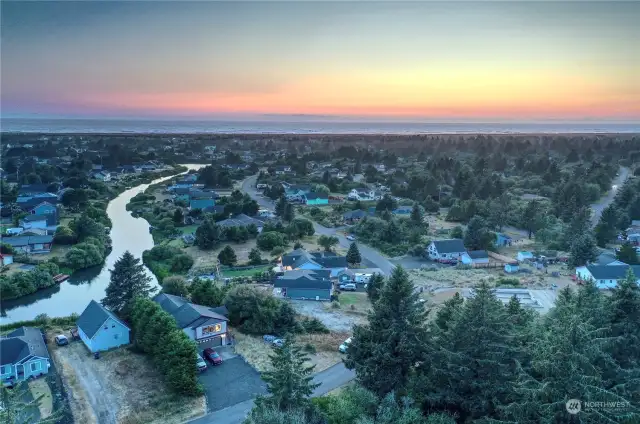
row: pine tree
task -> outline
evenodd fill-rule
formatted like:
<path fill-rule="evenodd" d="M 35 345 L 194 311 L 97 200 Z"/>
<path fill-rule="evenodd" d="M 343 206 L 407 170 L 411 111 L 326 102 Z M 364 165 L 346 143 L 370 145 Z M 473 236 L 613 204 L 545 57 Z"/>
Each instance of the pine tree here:
<path fill-rule="evenodd" d="M 378 395 L 383 396 L 393 391 L 400 393 L 404 391 L 411 372 L 416 364 L 423 361 L 425 351 L 423 343 L 426 334 L 425 323 L 425 310 L 416 293 L 407 273 L 401 266 L 397 266 L 388 280 L 381 289 L 378 301 L 374 302 L 368 316 L 368 325 L 355 325 L 352 341 L 347 352 L 346 367 L 355 370 L 358 382 Z"/>
<path fill-rule="evenodd" d="M 359 250 L 356 243 L 354 241 L 350 246 L 347 253 L 346 258 L 347 262 L 350 264 L 360 264 L 362 260 Z"/>
<path fill-rule="evenodd" d="M 282 217 L 285 222 L 291 222 L 294 220 L 295 216 L 295 211 L 292 204 L 288 202 L 285 205 Z"/>
<path fill-rule="evenodd" d="M 586 233 L 578 237 L 577 237 L 571 246 L 570 257 L 570 265 L 576 267 L 585 265 L 587 262 L 595 260 L 597 256 L 596 246 L 594 238 L 588 233 Z"/>
<path fill-rule="evenodd" d="M 385 281 L 384 276 L 378 273 L 374 273 L 370 278 L 366 286 L 367 295 L 371 303 L 375 303 L 379 299 L 381 290 L 382 290 Z"/>
<path fill-rule="evenodd" d="M 106 289 L 106 295 L 102 302 L 103 305 L 115 313 L 123 317 L 127 317 L 131 302 L 137 297 L 149 297 L 155 290 L 150 284 L 152 280 L 146 273 L 144 268 L 139 259 L 134 257 L 128 250 L 115 263 L 111 273 L 110 283 Z"/>
<path fill-rule="evenodd" d="M 217 257 L 221 264 L 225 265 L 230 266 L 234 265 L 237 260 L 236 254 L 234 250 L 230 245 L 226 245 L 219 253 Z"/>
<path fill-rule="evenodd" d="M 295 342 L 291 334 L 285 338 L 284 346 L 274 348 L 274 353 L 269 356 L 272 367 L 270 371 L 263 372 L 261 377 L 267 385 L 268 396 L 256 398 L 256 406 L 261 407 L 272 407 L 284 411 L 307 407 L 310 402 L 309 398 L 318 384 L 312 383 L 314 366 L 305 365 L 309 358 Z"/>
<path fill-rule="evenodd" d="M 602 365 L 609 366 L 613 365 L 610 357 L 606 352 L 606 347 L 612 340 L 606 336 L 605 329 L 594 327 L 590 322 L 585 320 L 575 301 L 571 302 L 563 301 L 562 305 L 554 307 L 565 309 L 547 315 L 537 335 L 537 339 L 531 346 L 532 356 L 531 371 L 521 370 L 515 390 L 516 401 L 503 409 L 503 417 L 516 422 L 526 424 L 560 422 L 576 422 L 593 424 L 625 422 L 623 418 L 634 412 L 622 409 L 610 410 L 602 408 L 585 408 L 579 414 L 578 421 L 573 421 L 572 416 L 567 413 L 566 404 L 569 399 L 578 399 L 583 402 L 618 402 L 631 406 L 627 399 L 614 391 L 606 388 L 601 373 Z"/>
<path fill-rule="evenodd" d="M 448 331 L 451 325 L 454 323 L 461 311 L 464 300 L 457 291 L 452 298 L 445 301 L 442 306 L 437 312 L 434 323 L 440 331 Z"/>
<path fill-rule="evenodd" d="M 516 377 L 514 373 L 518 352 L 514 345 L 514 331 L 502 302 L 496 298 L 491 289 L 486 283 L 482 283 L 475 290 L 474 296 L 463 304 L 460 310 L 448 324 L 446 330 L 437 332 L 429 356 L 432 366 L 419 368 L 416 379 L 412 382 L 412 394 L 415 399 L 421 401 L 426 409 L 454 411 L 459 414 L 461 422 L 486 417 L 496 418 L 498 407 L 511 401 L 512 386 Z"/>
<path fill-rule="evenodd" d="M 492 248 L 496 239 L 495 233 L 488 229 L 486 221 L 481 216 L 475 216 L 469 221 L 464 238 L 464 244 L 467 249 L 472 250 L 488 250 Z"/>
<path fill-rule="evenodd" d="M 629 242 L 625 242 L 620 248 L 616 254 L 616 258 L 620 261 L 625 263 L 629 265 L 633 265 L 638 264 L 638 255 L 635 247 Z"/>
<path fill-rule="evenodd" d="M 284 216 L 285 208 L 287 204 L 286 198 L 285 198 L 283 194 L 278 200 L 275 206 L 275 214 L 278 216 L 282 217 Z"/>
<path fill-rule="evenodd" d="M 611 295 L 607 300 L 608 319 L 611 327 L 611 336 L 615 338 L 610 348 L 613 357 L 624 369 L 635 368 L 640 368 L 640 288 L 637 283 L 637 278 L 629 268 L 626 278 L 618 283 L 618 287 L 614 288 Z"/>
<path fill-rule="evenodd" d="M 259 249 L 255 248 L 252 248 L 248 256 L 249 262 L 252 265 L 258 265 L 262 264 L 262 259 L 261 254 Z"/>
<path fill-rule="evenodd" d="M 184 215 L 182 211 L 182 209 L 178 208 L 174 211 L 173 218 L 172 217 L 174 224 L 178 225 L 182 225 L 184 222 Z"/>
<path fill-rule="evenodd" d="M 411 221 L 414 225 L 421 226 L 423 225 L 424 215 L 423 211 L 421 207 L 418 203 L 414 203 L 411 213 L 410 217 Z"/>

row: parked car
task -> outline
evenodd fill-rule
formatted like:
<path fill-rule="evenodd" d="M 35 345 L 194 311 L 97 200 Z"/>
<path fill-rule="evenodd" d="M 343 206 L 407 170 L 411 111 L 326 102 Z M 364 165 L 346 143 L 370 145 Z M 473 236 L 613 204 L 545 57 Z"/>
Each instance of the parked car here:
<path fill-rule="evenodd" d="M 339 289 L 345 291 L 356 291 L 357 289 L 357 288 L 356 284 L 350 283 L 346 283 L 348 284 L 340 284 Z"/>
<path fill-rule="evenodd" d="M 68 345 L 69 343 L 69 342 L 68 338 L 64 335 L 56 335 L 55 337 L 55 341 L 56 345 L 61 346 Z"/>
<path fill-rule="evenodd" d="M 350 234 L 346 236 L 346 239 L 350 241 L 354 241 L 356 239 L 354 235 Z"/>
<path fill-rule="evenodd" d="M 276 339 L 272 341 L 272 345 L 275 347 L 282 347 L 284 345 L 285 341 L 282 339 Z"/>
<path fill-rule="evenodd" d="M 346 353 L 349 346 L 352 340 L 352 338 L 350 337 L 344 341 L 339 347 L 339 352 L 344 353 Z"/>
<path fill-rule="evenodd" d="M 206 359 L 214 365 L 219 365 L 223 362 L 222 358 L 215 350 L 211 348 L 208 348 L 203 351 L 203 355 L 205 359 Z"/>
<path fill-rule="evenodd" d="M 200 354 L 197 354 L 197 361 L 196 363 L 197 369 L 200 373 L 201 372 L 205 371 L 207 369 L 207 365 L 206 363 Z"/>
<path fill-rule="evenodd" d="M 277 336 L 271 335 L 264 335 L 263 337 L 263 341 L 269 343 L 270 343 L 277 339 Z"/>

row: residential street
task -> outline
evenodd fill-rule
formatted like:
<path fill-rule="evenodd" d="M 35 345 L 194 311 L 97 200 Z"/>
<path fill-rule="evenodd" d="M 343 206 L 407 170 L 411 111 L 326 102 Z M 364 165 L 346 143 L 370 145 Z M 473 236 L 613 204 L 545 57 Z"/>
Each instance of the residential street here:
<path fill-rule="evenodd" d="M 363 259 L 364 265 L 371 267 L 375 267 L 380 268 L 388 276 L 396 266 L 376 250 L 364 244 L 358 243 L 359 250 Z M 252 198 L 258 202 L 259 206 L 273 210 L 274 206 L 274 202 L 258 193 L 255 188 L 256 180 L 257 176 L 251 176 L 243 181 L 242 186 L 242 191 L 248 193 Z M 332 235 L 338 238 L 340 246 L 346 249 L 350 246 L 351 242 L 343 235 L 339 232 L 340 228 L 327 228 L 314 222 L 314 227 L 317 234 L 322 235 Z"/>
<path fill-rule="evenodd" d="M 242 422 L 253 407 L 253 400 L 248 400 L 224 409 L 216 411 L 197 419 L 187 422 L 190 424 L 238 424 Z M 315 375 L 314 382 L 322 384 L 312 394 L 313 397 L 321 396 L 349 382 L 355 377 L 355 373 L 351 370 L 346 369 L 343 363 L 339 363 Z"/>
<path fill-rule="evenodd" d="M 629 168 L 625 167 L 620 167 L 618 175 L 614 180 L 611 188 L 603 198 L 601 198 L 599 202 L 591 205 L 593 213 L 592 214 L 592 225 L 595 226 L 599 221 L 601 215 L 604 209 L 612 203 L 614 199 L 618 189 L 625 183 L 629 176 Z"/>

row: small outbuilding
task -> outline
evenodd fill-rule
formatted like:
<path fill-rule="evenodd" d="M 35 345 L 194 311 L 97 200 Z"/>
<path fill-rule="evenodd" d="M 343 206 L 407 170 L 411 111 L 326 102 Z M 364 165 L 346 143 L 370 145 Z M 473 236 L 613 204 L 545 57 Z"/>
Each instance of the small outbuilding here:
<path fill-rule="evenodd" d="M 130 343 L 130 329 L 110 311 L 93 299 L 80 316 L 77 322 L 78 332 L 81 339 L 92 353 L 109 350 Z"/>
<path fill-rule="evenodd" d="M 488 254 L 486 250 L 478 250 L 474 251 L 469 251 L 461 255 L 461 259 L 462 263 L 466 265 L 485 264 L 489 264 L 489 258 Z"/>
<path fill-rule="evenodd" d="M 513 263 L 508 263 L 504 265 L 504 271 L 507 273 L 515 273 L 519 271 L 519 266 L 517 262 L 511 262 Z"/>
<path fill-rule="evenodd" d="M 532 252 L 526 251 L 519 251 L 517 254 L 517 258 L 518 262 L 521 262 L 534 259 L 534 256 Z"/>

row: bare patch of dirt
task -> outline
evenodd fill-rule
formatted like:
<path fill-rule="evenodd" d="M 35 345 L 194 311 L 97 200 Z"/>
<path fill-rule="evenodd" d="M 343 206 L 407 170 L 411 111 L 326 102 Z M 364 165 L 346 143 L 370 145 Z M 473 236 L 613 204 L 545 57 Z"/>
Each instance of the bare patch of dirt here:
<path fill-rule="evenodd" d="M 195 269 L 205 267 L 212 267 L 216 265 L 217 261 L 217 255 L 227 244 L 231 246 L 235 251 L 238 263 L 243 263 L 248 261 L 248 257 L 251 250 L 256 247 L 256 239 L 252 239 L 240 244 L 233 243 L 225 243 L 220 245 L 217 249 L 205 251 L 195 246 L 190 246 L 184 249 L 186 253 L 194 259 L 194 264 L 192 268 Z M 271 256 L 269 256 L 268 252 L 262 252 L 263 259 Z"/>
<path fill-rule="evenodd" d="M 53 407 L 53 401 L 51 391 L 47 382 L 45 378 L 39 378 L 28 383 L 29 388 L 35 400 L 36 399 L 40 399 L 38 404 L 38 408 L 40 413 L 41 419 L 45 419 L 51 415 Z"/>
<path fill-rule="evenodd" d="M 168 391 L 158 373 L 143 355 L 136 354 L 125 348 L 102 353 L 100 359 L 96 360 L 81 342 L 72 342 L 67 346 L 53 349 L 53 355 L 71 394 L 72 409 L 77 422 L 116 424 L 153 423 L 177 423 L 204 414 L 206 408 L 204 397 L 191 398 L 178 396 Z"/>
<path fill-rule="evenodd" d="M 307 334 L 296 336 L 297 343 L 304 348 L 308 345 L 312 346 L 316 353 L 311 353 L 307 350 L 309 358 L 309 364 L 315 366 L 314 372 L 318 372 L 326 369 L 340 362 L 343 358 L 338 351 L 338 347 L 345 339 L 349 337 L 349 333 L 339 332 L 335 332 L 327 334 Z M 235 352 L 240 355 L 257 370 L 261 372 L 267 371 L 271 369 L 271 363 L 269 357 L 273 352 L 273 349 L 269 343 L 264 342 L 262 337 L 258 336 L 248 335 L 236 332 L 235 337 L 236 343 L 234 347 Z"/>
<path fill-rule="evenodd" d="M 348 306 L 337 309 L 333 309 L 331 303 L 327 302 L 308 301 L 298 300 L 290 300 L 291 303 L 300 314 L 317 318 L 330 330 L 334 332 L 351 332 L 354 324 L 362 324 L 366 322 L 366 315 L 364 311 L 352 310 Z"/>

